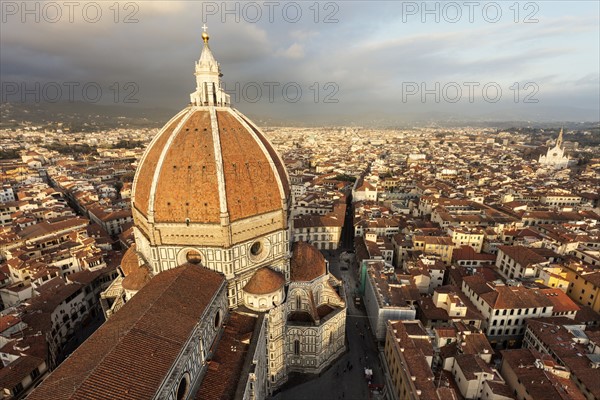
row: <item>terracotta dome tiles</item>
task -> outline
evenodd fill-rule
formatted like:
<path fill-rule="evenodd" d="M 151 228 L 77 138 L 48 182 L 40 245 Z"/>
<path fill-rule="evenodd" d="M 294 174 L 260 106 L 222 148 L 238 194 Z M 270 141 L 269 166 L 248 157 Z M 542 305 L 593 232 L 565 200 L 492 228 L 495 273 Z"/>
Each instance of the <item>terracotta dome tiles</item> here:
<path fill-rule="evenodd" d="M 122 282 L 122 287 L 126 290 L 137 291 L 143 288 L 150 281 L 152 277 L 147 267 L 142 266 L 130 272 L 130 274 L 125 277 Z"/>
<path fill-rule="evenodd" d="M 150 192 L 152 186 L 152 182 L 154 178 L 154 172 L 160 159 L 161 153 L 169 138 L 185 114 L 182 114 L 165 127 L 159 137 L 152 143 L 146 153 L 141 165 L 138 168 L 138 175 L 135 187 L 135 197 L 134 206 L 141 212 L 146 215 L 148 211 Z"/>
<path fill-rule="evenodd" d="M 276 210 L 281 208 L 281 198 L 274 173 L 267 158 L 256 141 L 240 122 L 228 111 L 217 111 L 217 117 L 220 136 L 228 210 L 232 221 Z"/>
<path fill-rule="evenodd" d="M 216 169 L 210 115 L 208 111 L 198 111 L 193 113 L 175 136 L 165 155 L 156 188 L 154 207 L 155 211 L 154 220 L 164 222 L 183 222 L 188 218 L 192 221 L 204 223 L 218 223 L 220 211 L 217 174 Z"/>
<path fill-rule="evenodd" d="M 290 196 L 290 185 L 288 180 L 286 171 L 285 167 L 283 163 L 280 159 L 277 153 L 269 141 L 264 137 L 262 133 L 255 128 L 254 124 L 242 115 L 239 116 L 250 126 L 252 130 L 255 134 L 260 140 L 267 150 L 276 168 L 281 179 L 282 184 L 285 195 L 288 197 Z"/>
<path fill-rule="evenodd" d="M 150 146 L 140 166 L 134 192 L 134 205 L 144 216 L 148 216 L 149 204 L 154 210 L 154 221 L 158 223 L 184 223 L 188 220 L 194 223 L 216 224 L 220 222 L 221 209 L 217 160 L 213 138 L 211 112 L 209 108 L 196 108 L 180 115 L 169 123 Z M 270 144 L 249 121 L 231 109 L 219 109 L 215 111 L 223 166 L 223 175 L 225 198 L 230 222 L 283 209 L 282 198 L 289 198 L 289 184 L 284 166 Z M 156 168 L 160 168 L 157 181 L 152 189 Z M 188 118 L 179 128 L 182 118 Z M 153 203 L 148 199 L 154 195 Z"/>
<path fill-rule="evenodd" d="M 136 254 L 136 244 L 133 244 L 125 253 L 122 258 L 121 263 L 121 269 L 125 276 L 129 275 L 132 271 L 138 268 L 139 266 L 138 258 Z"/>
<path fill-rule="evenodd" d="M 298 282 L 308 282 L 326 274 L 326 267 L 325 258 L 317 248 L 305 242 L 296 242 L 293 246 L 293 254 L 290 266 L 290 280 Z"/>
<path fill-rule="evenodd" d="M 255 272 L 252 277 L 244 287 L 243 290 L 247 293 L 255 295 L 263 295 L 272 293 L 282 288 L 285 283 L 285 279 L 282 274 L 267 267 L 263 267 Z"/>

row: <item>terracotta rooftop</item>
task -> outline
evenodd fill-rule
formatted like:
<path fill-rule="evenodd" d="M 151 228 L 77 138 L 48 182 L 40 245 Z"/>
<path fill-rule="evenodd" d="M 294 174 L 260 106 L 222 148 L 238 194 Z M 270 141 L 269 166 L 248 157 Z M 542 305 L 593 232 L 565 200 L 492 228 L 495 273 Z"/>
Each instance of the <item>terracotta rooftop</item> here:
<path fill-rule="evenodd" d="M 40 366 L 45 360 L 35 357 L 26 355 L 20 357 L 6 367 L 0 369 L 0 388 L 12 389 L 29 375 L 32 371 Z"/>
<path fill-rule="evenodd" d="M 124 275 L 126 276 L 139 267 L 139 263 L 138 258 L 136 254 L 136 245 L 134 244 L 129 248 L 128 248 L 122 258 L 120 265 Z"/>
<path fill-rule="evenodd" d="M 4 315 L 0 316 L 0 333 L 1 333 L 13 326 L 21 322 L 20 318 L 12 314 L 6 314 L 8 315 Z"/>
<path fill-rule="evenodd" d="M 34 240 L 35 238 L 53 234 L 55 233 L 64 232 L 86 227 L 89 223 L 89 220 L 78 217 L 72 218 L 61 218 L 53 220 L 44 221 L 34 225 L 27 227 L 17 234 L 24 240 Z"/>
<path fill-rule="evenodd" d="M 471 354 L 460 354 L 456 356 L 456 361 L 458 364 L 464 375 L 467 380 L 474 380 L 478 377 L 474 374 L 481 373 L 494 374 L 490 367 L 486 364 L 484 360 L 477 355 Z"/>
<path fill-rule="evenodd" d="M 555 317 L 553 318 L 536 318 L 527 321 L 527 329 L 544 344 L 544 346 L 550 349 L 557 361 L 568 369 L 586 388 L 596 398 L 600 398 L 600 382 L 597 369 L 591 368 L 589 359 L 585 356 L 589 351 L 587 345 L 580 343 L 576 343 L 575 339 L 580 340 L 582 336 L 587 336 L 588 331 L 583 332 L 573 328 L 573 321 L 567 318 L 561 317 Z"/>
<path fill-rule="evenodd" d="M 252 277 L 244 287 L 243 290 L 248 293 L 258 295 L 272 293 L 282 288 L 285 283 L 285 278 L 282 274 L 267 267 L 263 267 L 256 271 Z"/>
<path fill-rule="evenodd" d="M 224 332 L 214 353 L 207 372 L 196 394 L 195 400 L 214 400 L 233 399 L 237 388 L 238 383 L 247 381 L 241 376 L 245 358 L 253 355 L 248 353 L 257 318 L 250 316 L 236 313 L 232 313 L 228 321 Z"/>
<path fill-rule="evenodd" d="M 554 303 L 545 295 L 537 289 L 530 289 L 523 286 L 515 286 L 497 285 L 492 282 L 488 282 L 481 274 L 466 276 L 462 278 L 465 283 L 491 307 L 497 309 L 552 307 Z"/>
<path fill-rule="evenodd" d="M 471 260 L 486 261 L 492 263 L 496 260 L 496 255 L 492 254 L 481 253 L 477 253 L 472 247 L 467 245 L 464 245 L 459 248 L 453 248 L 452 259 L 453 261 L 466 260 Z"/>
<path fill-rule="evenodd" d="M 566 293 L 561 290 L 557 288 L 550 288 L 546 289 L 540 289 L 540 293 L 546 295 L 549 300 L 553 303 L 553 313 L 572 312 L 576 312 L 580 310 L 580 308 Z"/>
<path fill-rule="evenodd" d="M 463 354 L 492 354 L 494 351 L 485 334 L 481 333 L 472 333 L 465 335 L 462 339 L 461 350 Z"/>
<path fill-rule="evenodd" d="M 517 263 L 524 267 L 533 264 L 542 263 L 548 261 L 544 257 L 535 252 L 531 249 L 523 246 L 507 246 L 501 245 L 497 248 Z"/>
<path fill-rule="evenodd" d="M 406 330 L 405 323 L 410 324 L 416 321 L 388 321 L 394 331 L 395 338 L 394 345 L 403 347 L 403 352 L 404 363 L 400 367 L 407 376 L 414 377 L 413 385 L 422 392 L 419 398 L 424 399 L 433 399 L 437 398 L 433 373 L 430 365 L 425 356 L 433 356 L 433 347 L 429 339 L 421 340 L 411 338 Z"/>
<path fill-rule="evenodd" d="M 152 278 L 152 276 L 148 268 L 144 266 L 138 266 L 127 275 L 123 280 L 121 284 L 124 290 L 138 291 L 143 288 Z"/>
<path fill-rule="evenodd" d="M 305 242 L 295 242 L 292 249 L 293 252 L 290 269 L 290 279 L 293 281 L 311 281 L 325 274 L 326 270 L 325 258 L 317 248 Z"/>
<path fill-rule="evenodd" d="M 585 398 L 573 382 L 567 379 L 562 381 L 556 376 L 534 366 L 536 359 L 541 359 L 542 355 L 538 352 L 532 349 L 523 348 L 525 349 L 502 350 L 502 366 L 501 370 L 504 371 L 505 364 L 511 368 L 527 391 L 532 399 L 540 400 L 573 399 L 583 399 Z M 564 384 L 570 384 L 567 390 Z"/>
<path fill-rule="evenodd" d="M 177 268 L 166 271 L 158 275 L 104 324 L 49 376 L 27 399 L 31 400 L 68 399 L 103 400 L 108 398 L 121 399 L 148 399 L 153 397 L 190 335 L 214 295 L 224 284 L 224 276 L 196 265 L 186 264 Z"/>

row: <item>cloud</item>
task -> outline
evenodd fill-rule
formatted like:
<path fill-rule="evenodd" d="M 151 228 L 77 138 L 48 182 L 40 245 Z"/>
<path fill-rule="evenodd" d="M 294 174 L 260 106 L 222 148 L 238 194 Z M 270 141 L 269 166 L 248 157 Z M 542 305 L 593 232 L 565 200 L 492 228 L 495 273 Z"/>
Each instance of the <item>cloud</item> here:
<path fill-rule="evenodd" d="M 313 37 L 319 36 L 319 32 L 314 30 L 295 30 L 290 32 L 290 37 L 297 41 L 305 41 L 311 39 L 315 38 Z"/>
<path fill-rule="evenodd" d="M 542 95 L 546 89 L 553 93 L 563 84 L 582 89 L 580 95 L 573 89 L 568 105 L 596 106 L 598 101 L 589 105 L 590 93 L 598 88 L 598 22 L 589 6 L 582 4 L 578 10 L 557 3 L 556 7 L 566 11 L 552 16 L 540 14 L 538 24 L 516 24 L 506 19 L 497 24 L 423 24 L 417 19 L 411 24 L 401 22 L 400 6 L 395 3 L 346 2 L 339 4 L 338 23 L 315 23 L 313 14 L 306 7 L 303 20 L 293 24 L 281 20 L 279 13 L 272 24 L 265 17 L 258 24 L 231 18 L 224 24 L 216 17 L 208 22 L 211 48 L 222 68 L 228 87 L 246 82 L 299 82 L 305 91 L 302 101 L 294 104 L 261 102 L 241 105 L 242 110 L 265 115 L 309 115 L 314 112 L 327 113 L 370 114 L 383 107 L 396 107 L 402 82 L 496 81 L 517 82 L 537 81 Z M 201 52 L 202 3 L 185 1 L 146 1 L 137 3 L 136 23 L 123 23 L 126 2 L 120 2 L 119 22 L 115 24 L 111 2 L 99 2 L 103 9 L 103 20 L 92 24 L 78 17 L 74 23 L 21 22 L 18 17 L 0 25 L 2 53 L 0 60 L 0 79 L 32 81 L 102 81 L 108 87 L 113 82 L 135 81 L 139 84 L 141 105 L 177 108 L 185 104 L 195 86 L 193 67 Z M 324 106 L 313 101 L 314 84 L 318 83 L 322 100 L 328 81 L 338 85 L 340 104 Z M 461 110 L 469 112 L 468 105 Z"/>
<path fill-rule="evenodd" d="M 298 43 L 294 43 L 285 50 L 278 53 L 281 56 L 290 59 L 295 60 L 303 58 L 305 54 L 303 45 Z"/>

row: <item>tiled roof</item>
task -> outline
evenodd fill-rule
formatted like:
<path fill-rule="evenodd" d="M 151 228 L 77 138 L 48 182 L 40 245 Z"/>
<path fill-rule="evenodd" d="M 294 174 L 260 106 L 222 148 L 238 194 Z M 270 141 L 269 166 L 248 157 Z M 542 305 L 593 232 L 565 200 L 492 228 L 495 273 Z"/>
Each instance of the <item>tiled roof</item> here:
<path fill-rule="evenodd" d="M 247 381 L 241 376 L 245 358 L 254 356 L 248 353 L 250 346 L 250 341 L 257 322 L 257 318 L 251 316 L 233 313 L 228 321 L 223 335 L 221 338 L 210 363 L 208 370 L 196 394 L 195 399 L 202 400 L 212 400 L 233 399 L 236 392 L 237 384 Z"/>
<path fill-rule="evenodd" d="M 580 390 L 576 387 L 574 383 L 568 379 L 562 380 L 558 376 L 554 375 L 534 366 L 535 361 L 542 358 L 541 354 L 533 349 L 523 348 L 524 349 L 504 350 L 501 351 L 502 357 L 502 371 L 504 371 L 504 364 L 508 365 L 518 377 L 520 381 L 532 399 L 540 400 L 571 399 L 584 399 Z M 565 390 L 564 384 L 570 384 L 568 390 Z"/>
<path fill-rule="evenodd" d="M 148 268 L 144 266 L 139 266 L 133 270 L 123 279 L 122 284 L 123 289 L 137 291 L 143 288 L 150 281 L 152 277 Z"/>
<path fill-rule="evenodd" d="M 267 267 L 263 267 L 256 271 L 252 277 L 244 287 L 243 290 L 248 293 L 257 295 L 264 294 L 269 294 L 274 292 L 281 288 L 285 283 L 285 279 L 282 274 Z"/>
<path fill-rule="evenodd" d="M 533 264 L 542 263 L 548 260 L 532 250 L 526 247 L 522 246 L 508 246 L 500 245 L 502 246 L 497 246 L 499 250 L 515 261 L 517 263 L 524 267 Z"/>
<path fill-rule="evenodd" d="M 211 119 L 210 111 L 204 108 L 188 108 L 179 116 L 166 125 L 149 147 L 139 167 L 133 191 L 134 207 L 144 215 L 154 210 L 154 222 L 184 222 L 189 218 L 190 222 L 203 223 L 218 223 L 220 219 L 221 202 L 219 194 L 219 176 L 223 175 L 225 196 L 230 222 L 282 209 L 282 199 L 288 199 L 290 189 L 285 167 L 270 144 L 248 120 L 243 120 L 250 126 L 248 130 L 240 120 L 244 118 L 233 109 L 216 111 L 216 121 Z M 222 170 L 213 139 L 213 129 L 218 130 L 222 163 Z M 151 190 L 153 183 L 157 184 L 155 192 Z M 283 193 L 279 189 L 278 181 L 281 181 Z M 261 144 L 265 149 L 266 153 L 262 151 Z"/>
<path fill-rule="evenodd" d="M 0 388 L 12 389 L 14 387 L 27 377 L 28 377 L 31 372 L 42 364 L 44 360 L 36 357 L 24 355 L 20 357 L 16 360 L 4 368 L 0 369 Z"/>
<path fill-rule="evenodd" d="M 523 286 L 513 286 L 497 285 L 487 282 L 481 275 L 463 276 L 463 281 L 490 306 L 495 309 L 500 309 L 548 307 L 552 307 L 553 303 L 548 297 L 536 289 L 529 289 Z"/>
<path fill-rule="evenodd" d="M 32 240 L 38 237 L 52 234 L 58 232 L 63 232 L 69 230 L 74 230 L 88 225 L 89 220 L 78 217 L 72 218 L 61 218 L 50 221 L 44 221 L 34 225 L 27 227 L 17 234 L 24 240 Z"/>
<path fill-rule="evenodd" d="M 21 320 L 17 316 L 10 314 L 6 314 L 8 315 L 4 315 L 0 316 L 0 333 L 19 323 Z"/>
<path fill-rule="evenodd" d="M 293 252 L 290 269 L 290 277 L 292 281 L 311 281 L 325 274 L 326 270 L 325 259 L 319 250 L 313 246 L 305 242 L 296 242 L 293 246 Z"/>
<path fill-rule="evenodd" d="M 456 362 L 459 366 L 464 375 L 467 380 L 473 380 L 477 379 L 476 373 L 485 373 L 493 375 L 493 372 L 489 366 L 477 355 L 471 354 L 460 354 L 456 356 Z"/>
<path fill-rule="evenodd" d="M 546 289 L 540 289 L 540 293 L 546 295 L 549 300 L 553 303 L 553 313 L 570 312 L 576 312 L 580 310 L 580 308 L 566 293 L 561 290 L 557 288 L 550 288 Z"/>
<path fill-rule="evenodd" d="M 477 253 L 472 247 L 467 245 L 464 245 L 459 248 L 453 248 L 452 259 L 453 261 L 464 260 L 475 260 L 492 262 L 496 260 L 496 255 L 492 254 L 481 253 Z"/>
<path fill-rule="evenodd" d="M 120 265 L 123 272 L 125 276 L 129 275 L 131 272 L 139 267 L 139 263 L 138 258 L 136 254 L 136 244 L 134 244 L 129 248 L 128 248 L 122 258 Z"/>
<path fill-rule="evenodd" d="M 92 400 L 99 399 L 150 399 L 154 396 L 203 313 L 215 294 L 224 284 L 224 276 L 196 265 L 186 264 L 177 268 L 166 271 L 158 275 L 106 322 L 46 379 L 27 399 L 34 400 L 77 399 Z"/>
<path fill-rule="evenodd" d="M 600 382 L 597 369 L 591 368 L 589 360 L 585 355 L 589 353 L 589 349 L 586 344 L 577 342 L 577 339 L 581 333 L 576 334 L 571 330 L 572 326 L 572 320 L 562 317 L 557 317 L 553 318 L 546 318 L 532 319 L 527 321 L 527 329 L 544 344 L 544 347 L 548 348 L 558 362 L 566 367 L 572 374 L 576 376 L 578 381 L 582 383 L 594 398 L 600 398 Z M 588 335 L 587 329 L 582 335 Z"/>

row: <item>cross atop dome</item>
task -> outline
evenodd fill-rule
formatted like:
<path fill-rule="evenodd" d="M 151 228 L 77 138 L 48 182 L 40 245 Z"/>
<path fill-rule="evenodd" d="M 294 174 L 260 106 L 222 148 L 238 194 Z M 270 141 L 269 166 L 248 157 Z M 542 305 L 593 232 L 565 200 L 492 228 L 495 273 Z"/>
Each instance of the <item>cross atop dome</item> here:
<path fill-rule="evenodd" d="M 222 76 L 219 65 L 213 55 L 208 43 L 209 37 L 206 24 L 202 25 L 202 37 L 204 44 L 200 59 L 195 63 L 196 91 L 190 94 L 190 100 L 193 105 L 200 106 L 230 106 L 230 97 L 222 88 L 220 77 Z"/>
<path fill-rule="evenodd" d="M 202 27 L 203 31 L 202 36 L 204 43 L 207 44 L 209 39 L 209 36 L 207 32 L 208 27 L 207 27 L 205 23 Z"/>

